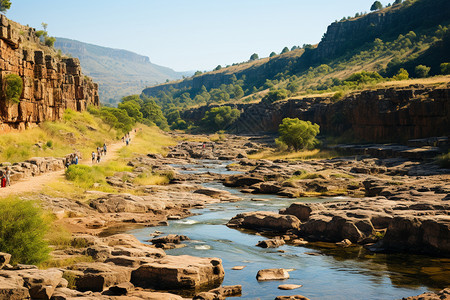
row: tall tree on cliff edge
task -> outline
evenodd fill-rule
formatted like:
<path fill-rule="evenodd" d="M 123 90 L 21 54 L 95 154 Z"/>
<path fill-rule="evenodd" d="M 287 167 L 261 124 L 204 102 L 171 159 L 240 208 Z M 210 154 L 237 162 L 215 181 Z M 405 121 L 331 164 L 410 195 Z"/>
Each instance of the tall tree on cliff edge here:
<path fill-rule="evenodd" d="M 379 10 L 383 8 L 383 4 L 382 6 L 381 2 L 377 1 L 375 1 L 372 5 L 370 9 L 372 11 L 374 11 Z"/>
<path fill-rule="evenodd" d="M 10 10 L 11 5 L 11 1 L 9 0 L 0 0 L 0 12 L 5 13 L 9 8 Z"/>

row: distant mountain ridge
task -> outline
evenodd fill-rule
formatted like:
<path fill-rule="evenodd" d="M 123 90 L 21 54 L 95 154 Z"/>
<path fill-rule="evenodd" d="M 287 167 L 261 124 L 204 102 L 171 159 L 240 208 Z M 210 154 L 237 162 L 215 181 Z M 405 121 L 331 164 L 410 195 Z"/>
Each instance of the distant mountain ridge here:
<path fill-rule="evenodd" d="M 99 46 L 65 38 L 56 37 L 55 48 L 60 49 L 64 53 L 80 59 L 81 65 L 85 74 L 93 78 L 99 85 L 99 94 L 101 102 L 107 104 L 115 104 L 124 96 L 132 94 L 140 94 L 144 88 L 155 84 L 164 82 L 168 79 L 173 80 L 181 78 L 186 73 L 177 72 L 167 67 L 161 66 L 151 63 L 149 57 L 140 55 L 130 51 Z"/>

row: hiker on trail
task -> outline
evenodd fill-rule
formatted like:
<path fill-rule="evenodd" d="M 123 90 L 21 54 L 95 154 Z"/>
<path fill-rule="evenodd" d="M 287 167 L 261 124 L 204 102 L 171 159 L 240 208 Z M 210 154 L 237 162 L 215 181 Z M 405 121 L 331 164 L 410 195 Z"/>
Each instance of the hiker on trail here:
<path fill-rule="evenodd" d="M 92 153 L 92 163 L 95 163 L 96 155 L 94 151 Z"/>
<path fill-rule="evenodd" d="M 206 143 L 204 142 L 202 146 L 203 149 L 207 148 L 206 147 Z"/>
<path fill-rule="evenodd" d="M 215 147 L 215 143 L 212 143 L 212 151 L 214 151 Z"/>
<path fill-rule="evenodd" d="M 0 179 L 0 187 L 2 188 L 6 187 L 6 176 L 3 172 L 2 175 Z"/>
<path fill-rule="evenodd" d="M 129 144 L 129 140 L 130 139 L 126 138 L 126 146 L 130 145 Z"/>
<path fill-rule="evenodd" d="M 103 152 L 105 156 L 107 152 L 107 147 L 105 142 L 103 146 Z"/>
<path fill-rule="evenodd" d="M 101 157 L 101 150 L 99 149 L 97 153 L 97 163 L 100 163 Z"/>
<path fill-rule="evenodd" d="M 74 160 L 74 164 L 77 165 L 78 165 L 79 159 L 77 154 L 75 154 Z"/>
<path fill-rule="evenodd" d="M 70 165 L 70 160 L 67 156 L 66 158 L 65 166 L 67 169 Z"/>
<path fill-rule="evenodd" d="M 6 186 L 10 186 L 10 181 L 11 171 L 9 167 L 7 167 L 6 170 L 5 174 L 6 180 Z"/>

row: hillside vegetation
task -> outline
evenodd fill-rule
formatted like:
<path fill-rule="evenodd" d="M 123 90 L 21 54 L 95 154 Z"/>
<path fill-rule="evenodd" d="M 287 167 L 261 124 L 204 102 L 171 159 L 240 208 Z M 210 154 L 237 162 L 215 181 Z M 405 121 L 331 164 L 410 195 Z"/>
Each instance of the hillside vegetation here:
<path fill-rule="evenodd" d="M 388 82 L 399 82 L 413 78 L 424 78 L 430 76 L 449 74 L 450 51 L 450 2 L 443 0 L 430 1 L 426 0 L 410 0 L 367 14 L 358 14 L 353 18 L 346 18 L 331 24 L 318 45 L 305 45 L 282 50 L 284 53 L 266 58 L 249 61 L 221 68 L 219 65 L 214 71 L 202 74 L 198 72 L 194 77 L 145 89 L 143 93 L 153 99 L 163 110 L 172 128 L 177 128 L 179 123 L 187 127 L 177 116 L 178 110 L 201 105 L 254 102 L 261 100 L 271 102 L 288 98 L 296 98 L 306 95 L 329 93 L 336 100 L 341 100 L 348 91 L 370 88 Z"/>
<path fill-rule="evenodd" d="M 118 49 L 103 47 L 65 38 L 56 37 L 55 48 L 60 49 L 63 53 L 79 58 L 84 73 L 93 78 L 95 82 L 99 83 L 99 95 L 102 103 L 116 105 L 123 96 L 140 93 L 145 87 L 170 80 L 181 78 L 184 74 L 175 71 L 169 68 L 157 65 L 150 62 L 149 58 L 129 51 Z"/>

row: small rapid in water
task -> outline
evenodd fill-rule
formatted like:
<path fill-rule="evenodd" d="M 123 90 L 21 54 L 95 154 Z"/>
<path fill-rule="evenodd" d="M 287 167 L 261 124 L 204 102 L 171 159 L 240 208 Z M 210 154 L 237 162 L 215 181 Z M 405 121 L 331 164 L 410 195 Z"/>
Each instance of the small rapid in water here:
<path fill-rule="evenodd" d="M 428 290 L 437 290 L 450 286 L 450 259 L 404 254 L 383 254 L 370 252 L 359 246 L 346 248 L 341 248 L 329 243 L 311 243 L 304 246 L 285 245 L 275 249 L 265 249 L 255 246 L 257 242 L 266 239 L 250 231 L 244 231 L 228 228 L 225 224 L 238 213 L 253 211 L 277 211 L 288 206 L 294 202 L 320 202 L 342 200 L 343 197 L 333 198 L 305 198 L 291 199 L 278 197 L 274 195 L 257 195 L 240 193 L 238 189 L 228 188 L 217 182 L 202 184 L 206 187 L 226 190 L 242 198 L 240 202 L 212 204 L 202 209 L 191 210 L 195 215 L 182 220 L 169 221 L 169 227 L 149 227 L 130 231 L 142 242 L 151 238 L 151 234 L 159 230 L 164 234 L 178 234 L 187 236 L 192 240 L 183 242 L 187 247 L 165 251 L 170 255 L 189 255 L 203 257 L 216 257 L 222 259 L 225 272 L 224 285 L 242 284 L 242 299 L 272 299 L 281 295 L 302 295 L 311 299 L 400 299 L 404 297 L 417 295 Z M 235 174 L 239 172 L 226 170 L 226 165 L 232 162 L 214 161 L 199 161 L 198 164 L 175 166 L 180 173 L 200 173 L 212 172 L 222 174 Z M 282 268 L 290 269 L 290 280 L 258 282 L 256 276 L 259 269 Z M 277 289 L 280 284 L 298 284 L 304 286 L 296 290 L 284 291 Z M 235 266 L 247 266 L 242 270 L 231 270 Z"/>

